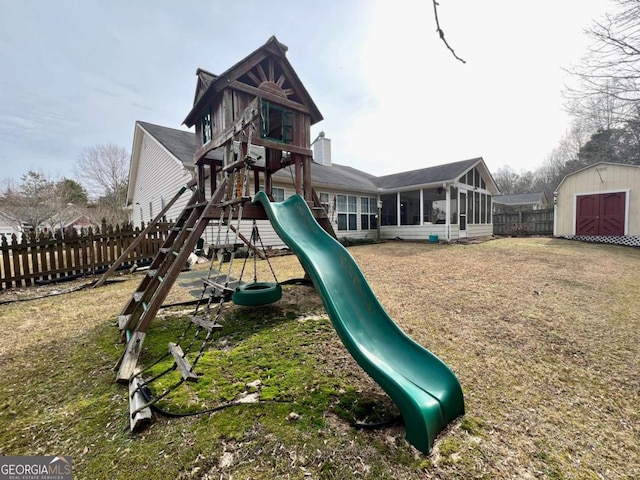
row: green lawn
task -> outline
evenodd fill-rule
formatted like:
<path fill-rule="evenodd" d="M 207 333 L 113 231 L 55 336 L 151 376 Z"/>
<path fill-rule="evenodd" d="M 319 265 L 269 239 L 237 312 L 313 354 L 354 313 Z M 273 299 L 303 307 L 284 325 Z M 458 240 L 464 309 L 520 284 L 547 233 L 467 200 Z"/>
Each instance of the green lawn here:
<path fill-rule="evenodd" d="M 0 455 L 71 455 L 77 479 L 226 479 L 318 478 L 461 479 L 623 479 L 640 477 L 640 390 L 639 249 L 544 239 L 503 239 L 468 245 L 440 245 L 398 242 L 349 248 L 386 310 L 409 335 L 444 360 L 461 379 L 468 413 L 437 439 L 432 455 L 424 456 L 405 441 L 403 425 L 371 430 L 353 429 L 352 420 L 373 422 L 393 418 L 398 412 L 385 394 L 353 361 L 335 334 L 317 296 L 310 287 L 285 286 L 283 300 L 267 308 L 230 307 L 224 311 L 224 331 L 212 341 L 198 365 L 201 381 L 182 386 L 161 403 L 164 409 L 183 412 L 212 407 L 251 394 L 260 402 L 234 406 L 211 414 L 176 419 L 154 415 L 151 425 L 136 435 L 128 431 L 127 387 L 115 383 L 112 368 L 122 351 L 114 321 L 141 278 L 135 275 L 123 282 L 32 301 L 0 305 L 0 321 L 7 336 L 0 346 Z M 143 363 L 155 358 L 185 329 L 185 308 L 161 311 L 146 339 Z M 280 280 L 302 276 L 295 256 L 273 258 L 272 262 Z M 187 291 L 176 286 L 173 300 L 187 299 Z M 16 292 L 6 292 L 0 299 L 14 298 Z"/>

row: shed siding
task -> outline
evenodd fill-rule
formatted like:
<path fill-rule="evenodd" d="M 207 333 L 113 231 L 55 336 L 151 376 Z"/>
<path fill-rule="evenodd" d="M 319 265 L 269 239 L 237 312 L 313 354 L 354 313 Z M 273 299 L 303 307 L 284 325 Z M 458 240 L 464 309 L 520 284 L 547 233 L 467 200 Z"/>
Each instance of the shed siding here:
<path fill-rule="evenodd" d="M 156 141 L 150 136 L 144 133 L 141 147 L 140 160 L 138 167 L 136 186 L 133 196 L 133 204 L 131 220 L 135 226 L 139 226 L 142 222 L 147 223 L 157 215 L 163 207 L 162 202 L 168 203 L 179 190 L 183 186 L 191 180 L 191 174 Z M 175 220 L 185 207 L 191 194 L 187 190 L 169 210 L 166 216 L 168 220 Z M 151 202 L 152 207 L 151 212 L 149 206 Z"/>
<path fill-rule="evenodd" d="M 640 235 L 640 167 L 636 166 L 605 164 L 598 164 L 566 177 L 558 190 L 556 200 L 556 214 L 554 235 L 559 236 L 572 235 L 576 234 L 576 200 L 577 196 L 589 194 L 598 194 L 612 192 L 627 192 L 627 202 L 626 235 Z"/>

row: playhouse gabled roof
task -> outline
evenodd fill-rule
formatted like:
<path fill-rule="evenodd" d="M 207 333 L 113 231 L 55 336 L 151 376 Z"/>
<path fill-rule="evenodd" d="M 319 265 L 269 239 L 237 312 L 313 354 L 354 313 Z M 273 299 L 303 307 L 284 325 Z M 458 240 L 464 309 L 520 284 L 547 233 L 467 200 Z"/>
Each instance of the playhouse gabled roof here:
<path fill-rule="evenodd" d="M 290 87 L 303 104 L 309 109 L 312 125 L 324 119 L 320 112 L 290 63 L 286 57 L 288 47 L 277 40 L 274 35 L 268 39 L 266 43 L 218 76 L 199 68 L 197 74 L 199 78 L 193 107 L 185 119 L 183 123 L 189 127 L 193 126 L 206 105 L 233 82 L 237 81 L 244 75 L 251 74 L 251 70 L 267 58 L 272 58 L 283 72 Z M 210 83 L 205 87 L 206 79 L 210 79 Z M 269 79 L 272 81 L 277 79 Z"/>
<path fill-rule="evenodd" d="M 214 81 L 218 76 L 210 72 L 199 67 L 196 72 L 198 79 L 193 103 L 195 104 L 199 99 L 205 92 L 213 80 Z"/>

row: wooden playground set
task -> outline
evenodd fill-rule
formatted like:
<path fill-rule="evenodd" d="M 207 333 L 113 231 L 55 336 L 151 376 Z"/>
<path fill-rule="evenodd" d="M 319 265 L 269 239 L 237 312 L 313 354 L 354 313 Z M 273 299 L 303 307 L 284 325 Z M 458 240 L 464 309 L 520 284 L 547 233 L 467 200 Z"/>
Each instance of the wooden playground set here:
<path fill-rule="evenodd" d="M 231 277 L 231 266 L 239 247 L 247 247 L 253 254 L 267 260 L 255 220 L 269 220 L 276 232 L 297 256 L 319 295 L 340 338 L 361 367 L 386 391 L 401 411 L 407 428 L 407 439 L 422 452 L 429 452 L 436 435 L 464 411 L 463 393 L 457 378 L 443 362 L 405 335 L 382 308 L 351 256 L 339 243 L 311 182 L 312 157 L 310 127 L 323 118 L 286 57 L 287 47 L 272 36 L 266 43 L 218 76 L 199 68 L 194 103 L 184 122 L 187 127 L 195 127 L 196 151 L 194 157 L 197 179 L 182 188 L 146 228 L 151 228 L 183 194 L 191 191 L 191 196 L 167 238 L 118 318 L 121 341 L 126 345 L 116 367 L 116 380 L 129 385 L 130 429 L 136 430 L 149 420 L 155 404 L 184 382 L 197 382 L 196 365 L 222 328 L 220 321 L 225 302 L 254 307 L 278 301 L 283 293 L 273 271 L 274 282 L 245 282 Z M 140 366 L 139 361 L 147 333 L 161 306 L 208 225 L 218 228 L 209 273 L 203 280 L 202 294 L 178 341 L 169 343 L 164 358 L 172 360 L 170 368 L 149 375 L 152 365 Z M 283 202 L 275 203 L 271 194 L 273 173 L 290 167 L 296 194 Z M 180 380 L 159 393 L 151 393 L 151 384 L 169 372 L 180 371 Z M 102 285 L 135 247 L 133 243 L 95 285 Z M 252 235 L 248 238 L 240 233 L 241 222 L 253 221 Z M 251 146 L 264 147 L 264 158 L 256 156 Z M 192 339 L 186 348 L 182 343 L 192 331 L 200 346 Z M 213 150 L 223 153 L 222 160 L 214 160 Z M 341 294 L 346 288 L 354 293 L 346 299 Z M 222 259 L 226 254 L 228 267 L 225 273 Z"/>

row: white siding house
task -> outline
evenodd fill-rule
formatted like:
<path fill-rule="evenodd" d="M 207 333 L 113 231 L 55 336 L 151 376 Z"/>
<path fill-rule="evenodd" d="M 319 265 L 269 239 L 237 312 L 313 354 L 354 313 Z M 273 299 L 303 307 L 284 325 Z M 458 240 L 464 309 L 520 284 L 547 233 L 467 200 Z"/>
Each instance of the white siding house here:
<path fill-rule="evenodd" d="M 314 160 L 312 171 L 312 183 L 339 239 L 388 239 L 427 240 L 433 236 L 445 241 L 492 235 L 491 199 L 499 191 L 482 158 L 478 158 L 380 177 L 332 162 L 330 141 L 322 134 L 313 142 Z M 136 226 L 153 218 L 180 189 L 194 178 L 193 156 L 196 143 L 193 133 L 136 121 L 132 152 L 127 207 L 130 219 Z M 284 168 L 273 175 L 273 195 L 276 201 L 284 199 L 295 193 L 292 172 Z M 264 247 L 283 248 L 285 243 L 275 234 L 268 221 L 257 221 Z M 167 220 L 176 219 L 186 204 L 190 195 L 188 190 L 166 214 Z M 218 232 L 217 222 L 212 222 L 205 232 L 206 243 L 215 243 Z M 251 221 L 242 223 L 241 232 L 248 237 L 251 232 Z M 254 193 L 254 181 L 249 179 L 250 193 Z M 213 155 L 220 160 L 222 155 L 214 150 Z"/>
<path fill-rule="evenodd" d="M 190 153 L 185 147 L 195 142 L 193 134 L 189 132 L 161 127 L 143 122 L 136 122 L 132 150 L 126 206 L 129 214 L 129 221 L 138 226 L 143 222 L 147 223 L 156 216 L 181 188 L 194 178 L 192 161 L 193 147 Z M 166 214 L 167 220 L 176 219 L 184 208 L 189 198 L 187 191 L 170 209 Z"/>
<path fill-rule="evenodd" d="M 1 237 L 5 237 L 8 244 L 12 244 L 12 235 L 16 235 L 16 241 L 21 243 L 22 239 L 22 230 L 20 222 L 16 220 L 10 215 L 0 211 L 0 242 L 2 239 Z"/>

